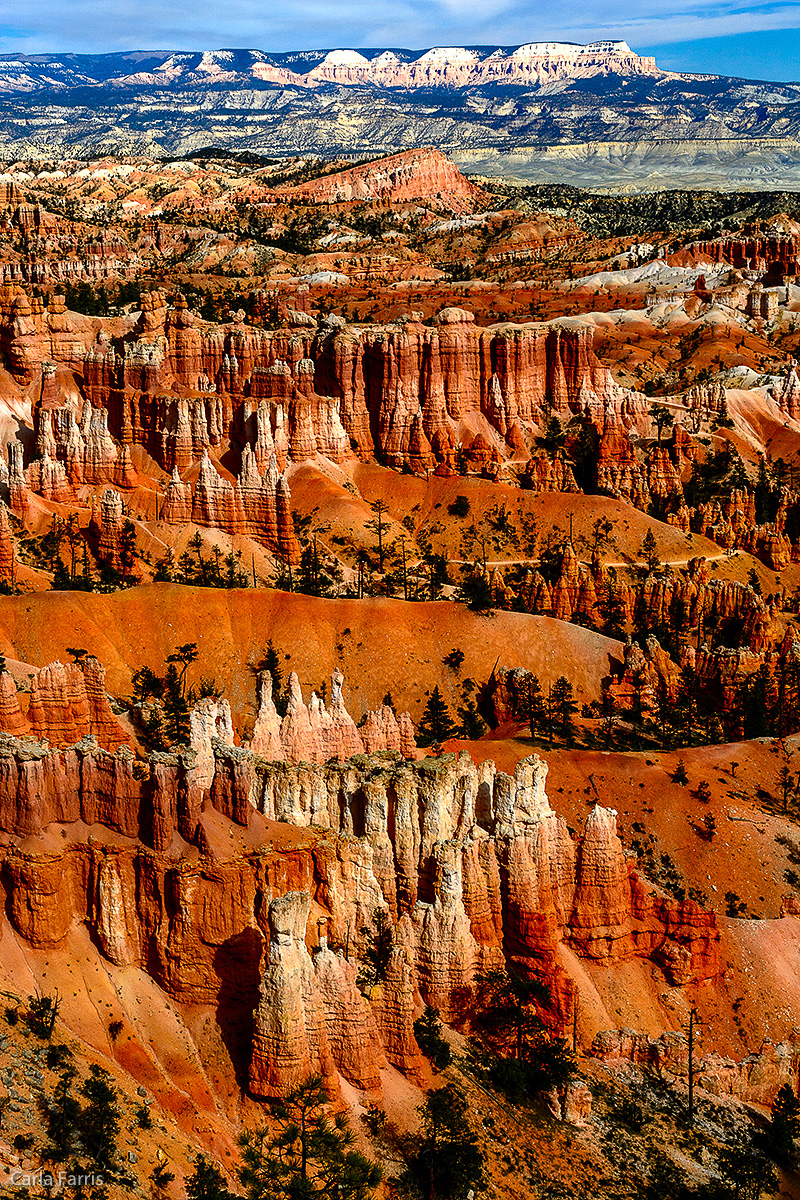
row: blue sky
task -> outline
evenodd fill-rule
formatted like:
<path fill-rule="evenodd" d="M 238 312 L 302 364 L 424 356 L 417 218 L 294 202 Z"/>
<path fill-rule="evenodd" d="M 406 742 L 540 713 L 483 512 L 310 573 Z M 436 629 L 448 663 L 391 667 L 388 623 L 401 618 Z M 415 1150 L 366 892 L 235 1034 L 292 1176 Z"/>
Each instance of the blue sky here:
<path fill-rule="evenodd" d="M 68 51 L 97 52 L 129 49 L 200 49 L 245 46 L 274 50 L 343 46 L 385 46 L 420 47 L 474 44 L 511 44 L 536 40 L 588 41 L 603 38 L 625 38 L 639 52 L 654 53 L 663 66 L 678 70 L 696 70 L 777 79 L 800 79 L 800 7 L 795 0 L 621 0 L 581 0 L 581 5 L 553 5 L 551 0 L 278 0 L 266 5 L 263 0 L 173 0 L 59 0 L 37 0 L 36 5 L 11 5 L 11 0 L 0 0 L 0 51 L 7 53 Z"/>

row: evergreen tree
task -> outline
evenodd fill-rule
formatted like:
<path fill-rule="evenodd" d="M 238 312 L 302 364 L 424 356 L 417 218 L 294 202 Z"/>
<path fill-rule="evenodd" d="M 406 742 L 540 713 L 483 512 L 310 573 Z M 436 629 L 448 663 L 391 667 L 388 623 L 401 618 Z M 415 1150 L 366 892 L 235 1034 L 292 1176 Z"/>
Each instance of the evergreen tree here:
<path fill-rule="evenodd" d="M 272 688 L 272 699 L 279 716 L 285 716 L 288 704 L 288 697 L 283 692 L 284 674 L 279 651 L 270 638 L 262 658 L 252 669 L 259 678 L 264 671 L 269 672 Z"/>
<path fill-rule="evenodd" d="M 316 1197 L 334 1197 L 338 1200 L 369 1200 L 383 1177 L 381 1167 L 353 1149 L 354 1137 L 344 1113 L 338 1113 L 331 1121 L 325 1111 L 327 1097 L 323 1080 L 319 1075 L 312 1075 L 284 1098 L 274 1103 L 273 1109 L 277 1131 L 267 1127 L 243 1133 L 240 1138 L 242 1165 L 238 1175 L 248 1200 L 312 1200 Z"/>
<path fill-rule="evenodd" d="M 28 997 L 28 1008 L 26 1022 L 33 1033 L 38 1037 L 44 1040 L 49 1040 L 52 1036 L 61 1005 L 61 997 L 56 991 L 53 995 L 44 995 L 38 994 Z"/>
<path fill-rule="evenodd" d="M 735 1146 L 723 1149 L 719 1156 L 720 1167 L 733 1189 L 734 1200 L 759 1200 L 765 1191 L 772 1193 L 777 1183 L 777 1179 L 774 1169 L 768 1160 L 749 1147 Z"/>
<path fill-rule="evenodd" d="M 578 710 L 578 706 L 574 701 L 572 684 L 562 675 L 555 682 L 550 689 L 548 697 L 548 705 L 550 725 L 556 721 L 561 737 L 568 742 L 574 735 L 574 727 L 573 716 Z"/>
<path fill-rule="evenodd" d="M 563 449 L 566 440 L 566 436 L 562 427 L 561 423 L 557 417 L 553 415 L 549 419 L 547 423 L 544 436 L 542 438 L 542 444 L 550 457 L 555 457 L 558 452 Z"/>
<path fill-rule="evenodd" d="M 180 646 L 166 658 L 167 663 L 176 666 L 180 665 L 180 671 L 178 675 L 178 682 L 182 696 L 186 696 L 186 678 L 188 667 L 196 661 L 199 655 L 197 643 L 188 643 Z"/>
<path fill-rule="evenodd" d="M 472 611 L 482 612 L 492 608 L 494 603 L 491 588 L 483 573 L 479 564 L 475 564 L 474 569 L 463 578 L 459 588 L 458 599 Z"/>
<path fill-rule="evenodd" d="M 188 548 L 195 553 L 200 576 L 203 586 L 208 586 L 209 582 L 209 564 L 202 556 L 203 542 L 199 530 L 188 543 Z"/>
<path fill-rule="evenodd" d="M 543 1027 L 536 1004 L 545 1004 L 549 998 L 547 988 L 539 981 L 519 974 L 513 970 L 495 969 L 478 976 L 477 983 L 476 1007 L 480 1026 L 495 1048 L 517 1059 L 526 1057 L 532 1036 L 539 1033 Z"/>
<path fill-rule="evenodd" d="M 674 771 L 671 776 L 672 781 L 686 787 L 688 783 L 688 778 L 684 761 L 682 757 L 679 758 Z"/>
<path fill-rule="evenodd" d="M 135 526 L 132 521 L 126 520 L 119 535 L 118 548 L 122 579 L 123 583 L 130 580 L 136 556 L 137 543 Z"/>
<path fill-rule="evenodd" d="M 598 603 L 597 607 L 602 619 L 601 632 L 606 636 L 624 641 L 626 637 L 626 614 L 621 591 L 616 582 L 616 570 L 612 566 L 608 571 L 609 580 Z"/>
<path fill-rule="evenodd" d="M 324 594 L 324 589 L 321 575 L 319 558 L 316 539 L 312 539 L 302 552 L 298 575 L 297 590 L 301 593 L 318 597 Z"/>
<path fill-rule="evenodd" d="M 649 528 L 645 537 L 643 540 L 640 552 L 645 561 L 648 572 L 652 573 L 658 570 L 660 564 L 655 537 L 652 528 Z"/>
<path fill-rule="evenodd" d="M 783 1084 L 773 1104 L 769 1129 L 769 1140 L 775 1151 L 774 1157 L 780 1162 L 786 1162 L 794 1158 L 794 1144 L 800 1133 L 800 1101 L 789 1084 Z"/>
<path fill-rule="evenodd" d="M 765 662 L 758 670 L 745 679 L 738 689 L 738 706 L 743 716 L 744 726 L 744 737 L 748 739 L 771 736 L 772 730 L 772 679 L 769 665 Z"/>
<path fill-rule="evenodd" d="M 426 1057 L 430 1059 L 437 1071 L 443 1071 L 451 1062 L 451 1053 L 450 1046 L 441 1035 L 441 1023 L 438 1012 L 435 1008 L 426 1005 L 423 1013 L 414 1023 L 414 1034 L 421 1051 Z"/>
<path fill-rule="evenodd" d="M 374 928 L 365 925 L 359 930 L 364 942 L 362 953 L 364 965 L 359 975 L 359 983 L 370 987 L 374 984 L 385 980 L 394 942 L 394 933 L 390 914 L 386 909 L 376 908 L 373 915 Z"/>
<path fill-rule="evenodd" d="M 184 745 L 188 743 L 190 734 L 189 709 L 183 694 L 180 677 L 176 664 L 171 661 L 168 666 L 164 683 L 163 706 L 165 729 L 166 735 L 172 745 Z"/>
<path fill-rule="evenodd" d="M 546 706 L 539 678 L 534 675 L 529 675 L 527 683 L 527 716 L 529 724 L 531 738 L 535 739 L 540 735 L 546 715 Z"/>
<path fill-rule="evenodd" d="M 79 1124 L 80 1141 L 86 1155 L 100 1173 L 111 1172 L 117 1155 L 120 1121 L 116 1090 L 111 1086 L 109 1074 L 94 1063 L 90 1068 L 90 1075 L 80 1088 L 88 1103 L 82 1112 Z"/>
<path fill-rule="evenodd" d="M 51 586 L 52 590 L 69 590 L 71 586 L 71 581 L 69 573 L 59 552 L 56 559 L 53 574 L 53 578 Z"/>
<path fill-rule="evenodd" d="M 482 1183 L 483 1156 L 467 1118 L 468 1104 L 452 1084 L 429 1093 L 424 1104 L 418 1107 L 423 1129 L 421 1144 L 409 1156 L 409 1176 L 427 1199 L 463 1200 L 468 1192 L 478 1190 Z"/>
<path fill-rule="evenodd" d="M 663 405 L 659 404 L 655 404 L 651 407 L 650 414 L 652 419 L 656 427 L 659 447 L 661 445 L 664 428 L 671 429 L 674 423 L 674 418 L 670 410 Z"/>
<path fill-rule="evenodd" d="M 487 730 L 487 725 L 478 711 L 474 698 L 465 698 L 462 705 L 456 709 L 461 723 L 457 734 L 467 740 L 476 740 L 482 737 Z"/>
<path fill-rule="evenodd" d="M 225 1177 L 216 1165 L 207 1159 L 203 1155 L 199 1155 L 196 1161 L 193 1173 L 185 1179 L 186 1200 L 235 1200 L 235 1195 L 227 1187 Z"/>
<path fill-rule="evenodd" d="M 133 689 L 132 694 L 135 701 L 139 703 L 144 703 L 150 698 L 160 698 L 164 692 L 164 680 L 157 676 L 151 668 L 144 666 L 132 674 Z"/>
<path fill-rule="evenodd" d="M 52 1100 L 43 1099 L 42 1106 L 47 1130 L 52 1143 L 47 1152 L 49 1158 L 56 1162 L 62 1162 L 74 1153 L 77 1147 L 78 1131 L 81 1113 L 81 1105 L 74 1095 L 72 1089 L 76 1074 L 75 1068 L 70 1066 L 60 1077 L 54 1089 Z"/>
<path fill-rule="evenodd" d="M 389 508 L 383 500 L 379 499 L 372 503 L 371 508 L 375 515 L 370 521 L 366 522 L 365 527 L 376 534 L 378 546 L 379 570 L 382 574 L 384 568 L 385 546 L 385 534 L 388 527 L 386 516 Z"/>
<path fill-rule="evenodd" d="M 417 727 L 417 741 L 420 746 L 424 747 L 447 740 L 456 736 L 457 730 L 452 720 L 449 708 L 443 698 L 437 685 L 431 693 Z"/>
<path fill-rule="evenodd" d="M 574 1071 L 574 1056 L 563 1041 L 551 1036 L 540 1015 L 538 1006 L 549 1002 L 549 993 L 544 984 L 511 971 L 495 970 L 479 977 L 477 998 L 478 1024 L 492 1053 L 477 1050 L 475 1065 L 489 1083 L 501 1090 L 514 1102 L 529 1101 L 543 1090 L 562 1086 Z"/>

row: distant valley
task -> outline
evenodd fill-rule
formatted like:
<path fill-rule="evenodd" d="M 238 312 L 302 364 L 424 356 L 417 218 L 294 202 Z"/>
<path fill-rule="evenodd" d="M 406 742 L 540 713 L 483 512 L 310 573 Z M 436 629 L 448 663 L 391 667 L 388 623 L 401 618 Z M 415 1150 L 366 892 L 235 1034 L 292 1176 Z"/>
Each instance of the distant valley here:
<path fill-rule="evenodd" d="M 564 43 L 533 43 L 518 47 L 345 50 L 270 54 L 257 50 L 0 56 L 0 156 L 5 159 L 44 158 L 59 153 L 93 157 L 111 154 L 177 157 L 211 145 L 277 157 L 382 154 L 428 145 L 442 149 L 469 173 L 539 182 L 568 182 L 581 186 L 767 188 L 800 186 L 800 85 L 664 72 L 652 58 L 638 56 L 626 43 L 610 41 L 581 46 Z"/>

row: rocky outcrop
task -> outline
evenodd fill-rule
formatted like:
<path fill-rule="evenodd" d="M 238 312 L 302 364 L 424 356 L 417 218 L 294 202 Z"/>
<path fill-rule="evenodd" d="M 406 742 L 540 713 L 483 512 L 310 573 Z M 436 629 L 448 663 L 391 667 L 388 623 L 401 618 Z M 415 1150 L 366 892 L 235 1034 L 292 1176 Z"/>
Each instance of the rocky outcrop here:
<path fill-rule="evenodd" d="M 128 743 L 129 739 L 112 713 L 105 690 L 105 670 L 96 658 L 87 655 L 80 666 L 75 663 L 65 665 L 57 661 L 40 669 L 31 679 L 31 692 L 28 717 L 34 735 L 54 746 L 71 746 L 88 737 L 94 738 L 102 749 L 112 751 Z M 14 733 L 14 729 L 5 729 L 0 732 Z"/>
<path fill-rule="evenodd" d="M 385 705 L 375 712 L 368 712 L 359 729 L 345 707 L 342 696 L 344 677 L 337 669 L 331 676 L 331 700 L 328 708 L 316 693 L 312 693 L 309 705 L 305 704 L 297 675 L 293 671 L 288 680 L 288 704 L 285 717 L 279 718 L 273 701 L 271 676 L 265 671 L 259 679 L 259 708 L 249 748 L 265 760 L 317 764 L 333 759 L 343 760 L 359 754 L 391 751 L 412 759 L 416 750 L 413 723 L 409 713 L 402 713 L 398 719 L 393 710 Z"/>
<path fill-rule="evenodd" d="M 743 1101 L 768 1106 L 774 1101 L 781 1087 L 786 1085 L 795 1090 L 800 1060 L 800 1043 L 789 1041 L 776 1044 L 768 1040 L 764 1042 L 760 1050 L 739 1061 L 713 1053 L 703 1052 L 701 1029 L 695 1035 L 700 1043 L 694 1051 L 695 1086 L 717 1096 L 732 1096 Z M 687 1034 L 683 1031 L 670 1031 L 656 1038 L 628 1029 L 602 1031 L 595 1037 L 590 1050 L 591 1055 L 610 1065 L 629 1061 L 671 1083 L 687 1080 L 689 1055 Z"/>
<path fill-rule="evenodd" d="M 466 179 L 447 156 L 433 147 L 408 151 L 365 165 L 327 175 L 294 187 L 281 189 L 283 195 L 310 203 L 332 204 L 390 199 L 394 202 L 425 200 L 434 195 L 444 207 L 455 213 L 468 213 L 488 203 L 488 195 Z"/>
<path fill-rule="evenodd" d="M 234 484 L 219 473 L 204 449 L 202 454 L 199 473 L 193 492 L 190 485 L 181 483 L 176 465 L 169 483 L 160 517 L 168 524 L 184 524 L 189 520 L 202 527 L 217 529 L 232 535 L 246 534 L 264 543 L 289 563 L 295 565 L 300 561 L 301 552 L 291 515 L 291 496 L 287 482 L 278 472 L 274 452 L 264 476 L 259 475 L 254 453 L 245 446 L 242 473 Z"/>
<path fill-rule="evenodd" d="M 460 445 L 478 470 L 527 455 L 525 431 L 539 425 L 546 402 L 559 414 L 584 413 L 597 423 L 630 420 L 633 407 L 647 405 L 621 391 L 592 354 L 592 327 L 573 321 L 480 328 L 466 309 L 444 309 L 431 327 L 423 325 L 416 314 L 396 324 L 354 330 L 333 314 L 321 322 L 270 331 L 235 322 L 212 326 L 189 313 L 183 296 L 174 296 L 171 308 L 162 292 L 142 294 L 142 313 L 134 334 L 121 355 L 95 321 L 84 325 L 65 312 L 47 312 L 20 292 L 0 306 L 0 344 L 13 374 L 27 382 L 44 381 L 33 413 L 37 437 L 53 461 L 61 463 L 69 482 L 135 482 L 123 448 L 141 445 L 165 470 L 182 475 L 206 452 L 231 438 L 243 451 L 239 490 L 257 489 L 274 453 L 279 468 L 321 454 L 337 463 L 356 454 L 422 473 L 439 463 L 452 467 Z M 531 475 L 541 488 L 575 488 L 571 473 L 562 461 Z M 82 410 L 77 412 L 73 383 L 61 374 L 65 366 L 81 368 L 85 393 Z M 227 497 L 232 522 L 245 498 Z M 612 464 L 621 452 L 606 439 L 606 459 Z M 255 468 L 245 460 L 248 446 L 255 456 Z M 615 486 L 611 464 L 603 476 Z M 308 186 L 329 186 L 332 176 Z M 413 160 L 421 151 L 398 157 Z"/>
<path fill-rule="evenodd" d="M 198 787 L 210 788 L 214 778 L 215 762 L 213 743 L 217 741 L 226 746 L 234 746 L 234 733 L 229 702 L 224 698 L 203 697 L 194 705 L 189 714 L 190 726 L 190 745 L 195 754 L 195 782 Z"/>
<path fill-rule="evenodd" d="M 267 1097 L 284 1094 L 313 1073 L 321 1074 L 333 1088 L 337 1069 L 355 1086 L 368 1090 L 380 1087 L 379 1067 L 386 1064 L 374 1014 L 356 985 L 356 966 L 329 950 L 326 936 L 320 936 L 319 947 L 313 959 L 305 945 L 311 900 L 307 893 L 293 892 L 270 902 L 268 961 L 261 982 L 259 1003 L 255 1015 L 253 1045 L 250 1067 L 250 1088 L 254 1094 Z"/>
<path fill-rule="evenodd" d="M 260 998 L 255 1017 L 252 1055 L 250 1067 L 250 1088 L 257 1095 L 270 1096 L 286 1094 L 313 1073 L 330 1078 L 336 1073 L 329 1045 L 322 997 L 315 985 L 313 964 L 305 943 L 311 897 L 295 891 L 272 901 L 269 907 L 269 941 L 268 962 L 261 981 Z"/>
<path fill-rule="evenodd" d="M 120 547 L 120 537 L 122 533 L 124 521 L 124 506 L 122 498 L 113 488 L 106 488 L 93 509 L 93 520 L 98 536 L 98 558 L 115 570 L 119 570 L 121 566 Z"/>
<path fill-rule="evenodd" d="M 4 668 L 0 672 L 0 733 L 4 733 L 16 738 L 22 737 L 30 733 L 30 724 L 23 716 L 20 709 L 16 681 L 9 671 Z"/>
<path fill-rule="evenodd" d="M 14 587 L 16 574 L 15 567 L 16 552 L 11 535 L 8 511 L 5 504 L 0 501 L 0 582 L 4 584 L 10 589 Z"/>
<path fill-rule="evenodd" d="M 571 1013 L 572 987 L 557 959 L 562 941 L 598 962 L 614 964 L 639 956 L 654 958 L 675 984 L 712 978 L 718 969 L 715 915 L 660 896 L 637 875 L 620 846 L 613 812 L 596 806 L 577 845 L 545 794 L 546 765 L 535 756 L 519 763 L 512 777 L 453 754 L 410 764 L 387 752 L 324 765 L 272 763 L 213 738 L 214 778 L 204 807 L 193 754 L 152 756 L 145 767 L 124 748 L 110 755 L 89 739 L 59 752 L 36 742 L 5 738 L 0 749 L 0 829 L 34 837 L 51 822 L 101 824 L 135 842 L 79 844 L 56 855 L 13 849 L 6 860 L 11 918 L 21 934 L 38 946 L 58 943 L 74 920 L 87 920 L 113 962 L 145 966 L 171 994 L 182 1000 L 212 1003 L 223 981 L 245 992 L 255 990 L 265 930 L 270 944 L 256 1011 L 250 1085 L 259 1096 L 278 1093 L 318 1069 L 335 1089 L 337 1071 L 363 1089 L 377 1086 L 383 1056 L 414 1076 L 422 1069 L 411 1026 L 422 999 L 456 1022 L 467 1009 L 478 972 L 508 962 L 550 983 L 555 1027 L 563 1028 Z M 379 910 L 387 914 L 391 941 L 383 975 L 358 989 L 356 974 Z M 231 851 L 213 827 L 222 819 L 247 826 L 252 851 Z M 175 834 L 197 847 L 201 858 L 175 859 Z M 267 833 L 287 823 L 296 828 L 288 840 Z M 259 825 L 254 807 L 279 826 Z M 149 841 L 152 851 L 137 849 L 136 837 Z"/>

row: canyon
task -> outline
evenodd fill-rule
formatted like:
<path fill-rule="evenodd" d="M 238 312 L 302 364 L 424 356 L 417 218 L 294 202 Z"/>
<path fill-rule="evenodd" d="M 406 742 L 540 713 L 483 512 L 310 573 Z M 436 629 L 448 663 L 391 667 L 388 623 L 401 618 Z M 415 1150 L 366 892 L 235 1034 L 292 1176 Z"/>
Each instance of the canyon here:
<path fill-rule="evenodd" d="M 200 1151 L 235 1181 L 242 1133 L 274 1125 L 274 1105 L 314 1073 L 362 1151 L 387 1167 L 379 1197 L 400 1196 L 425 1097 L 449 1082 L 463 1094 L 492 1195 L 613 1195 L 655 1188 L 665 1160 L 689 1192 L 720 1183 L 726 1146 L 757 1146 L 781 1088 L 797 1086 L 800 737 L 800 304 L 797 209 L 790 193 L 613 195 L 469 178 L 435 144 L 370 158 L 362 157 L 226 158 L 217 147 L 160 163 L 154 154 L 11 162 L 0 183 L 0 936 L 0 1084 L 8 1090 L 0 1162 L 16 1170 L 46 1141 L 47 1097 L 64 1083 L 49 1063 L 69 1049 L 82 1079 L 102 1067 L 119 1093 L 128 1162 L 179 1200 Z M 109 56 L 104 63 L 60 58 L 65 105 L 78 85 L 105 97 L 191 87 L 218 98 L 247 79 L 312 98 L 369 93 L 377 116 L 404 97 L 516 87 L 668 89 L 681 83 L 620 45 L 447 52 Z M 518 1059 L 492 1034 L 486 989 L 498 982 L 524 990 L 532 1043 Z M 566 1064 L 566 1075 L 520 1100 L 493 1072 L 532 1068 L 539 1053 Z M 52 63 L 25 61 L 26 80 L 6 63 L 6 87 L 29 87 L 33 114 Z M 32 997 L 60 999 L 50 1047 L 29 1025 Z M 432 1055 L 426 1021 L 451 1049 L 448 1067 Z M 18 1075 L 39 1071 L 25 1098 Z M 690 1061 L 696 1120 L 687 1110 Z"/>

